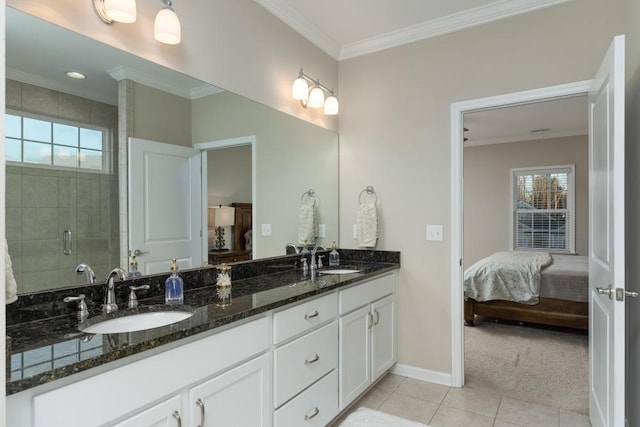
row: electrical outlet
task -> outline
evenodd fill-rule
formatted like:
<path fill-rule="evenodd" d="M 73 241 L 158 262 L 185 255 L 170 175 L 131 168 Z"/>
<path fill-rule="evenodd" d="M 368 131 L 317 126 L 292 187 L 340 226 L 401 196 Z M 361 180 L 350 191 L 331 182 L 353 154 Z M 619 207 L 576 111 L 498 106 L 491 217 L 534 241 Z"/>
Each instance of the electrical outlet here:
<path fill-rule="evenodd" d="M 262 224 L 262 235 L 265 236 L 271 236 L 272 234 L 271 228 L 271 224 Z"/>
<path fill-rule="evenodd" d="M 319 224 L 318 227 L 318 237 L 322 238 L 326 237 L 326 224 Z"/>
<path fill-rule="evenodd" d="M 427 225 L 426 228 L 426 240 L 429 241 L 442 241 L 443 239 L 443 226 L 441 225 Z"/>

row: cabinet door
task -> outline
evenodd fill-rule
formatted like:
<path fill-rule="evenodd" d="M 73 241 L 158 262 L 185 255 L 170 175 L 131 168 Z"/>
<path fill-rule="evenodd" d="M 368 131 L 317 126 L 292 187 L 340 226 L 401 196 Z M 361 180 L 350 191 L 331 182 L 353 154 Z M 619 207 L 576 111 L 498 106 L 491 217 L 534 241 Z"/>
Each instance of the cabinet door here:
<path fill-rule="evenodd" d="M 266 354 L 229 371 L 213 378 L 200 385 L 193 388 L 189 391 L 190 422 L 195 426 L 204 427 L 244 426 L 267 427 L 271 426 L 271 413 L 270 372 L 271 360 L 270 355 Z"/>
<path fill-rule="evenodd" d="M 374 381 L 387 371 L 395 363 L 396 357 L 395 312 L 395 295 L 391 295 L 372 303 L 373 325 L 371 329 L 372 333 L 372 349 L 371 353 L 372 373 L 372 381 Z"/>
<path fill-rule="evenodd" d="M 364 391 L 371 384 L 370 351 L 370 334 L 371 320 L 369 304 L 341 318 L 340 322 L 340 410 L 344 408 Z"/>
<path fill-rule="evenodd" d="M 115 425 L 115 427 L 180 427 L 182 415 L 181 410 L 181 396 L 175 396 L 159 404 L 141 412 Z"/>

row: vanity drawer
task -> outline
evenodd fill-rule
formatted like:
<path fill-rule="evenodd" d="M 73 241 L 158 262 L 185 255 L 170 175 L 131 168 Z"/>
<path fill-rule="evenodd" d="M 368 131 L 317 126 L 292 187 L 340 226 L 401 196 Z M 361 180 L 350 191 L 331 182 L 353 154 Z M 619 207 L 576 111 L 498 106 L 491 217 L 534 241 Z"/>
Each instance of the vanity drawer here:
<path fill-rule="evenodd" d="M 336 369 L 315 384 L 278 410 L 274 413 L 274 426 L 326 426 L 339 412 L 337 395 L 338 385 L 338 374 Z"/>
<path fill-rule="evenodd" d="M 280 312 L 274 314 L 274 344 L 278 344 L 297 335 L 301 334 L 337 316 L 338 300 L 337 293 L 333 292 L 328 295 L 300 304 Z"/>
<path fill-rule="evenodd" d="M 338 323 L 335 321 L 327 325 L 275 350 L 274 355 L 274 399 L 275 407 L 278 407 L 327 373 L 337 367 L 338 351 Z"/>
<path fill-rule="evenodd" d="M 394 293 L 396 289 L 396 274 L 392 273 L 372 280 L 362 285 L 357 285 L 339 292 L 339 312 L 341 315 L 347 313 L 390 294 Z"/>

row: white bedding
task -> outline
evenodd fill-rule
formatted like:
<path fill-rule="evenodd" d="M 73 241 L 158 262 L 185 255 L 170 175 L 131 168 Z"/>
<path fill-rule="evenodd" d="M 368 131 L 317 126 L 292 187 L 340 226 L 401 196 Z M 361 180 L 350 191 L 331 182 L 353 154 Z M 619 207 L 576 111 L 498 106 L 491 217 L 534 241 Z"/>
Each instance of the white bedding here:
<path fill-rule="evenodd" d="M 492 300 L 504 300 L 533 305 L 539 303 L 540 283 L 540 271 L 545 267 L 551 264 L 552 260 L 550 253 L 519 251 L 506 251 L 496 253 L 475 263 L 465 271 L 464 278 L 465 296 L 480 302 Z"/>

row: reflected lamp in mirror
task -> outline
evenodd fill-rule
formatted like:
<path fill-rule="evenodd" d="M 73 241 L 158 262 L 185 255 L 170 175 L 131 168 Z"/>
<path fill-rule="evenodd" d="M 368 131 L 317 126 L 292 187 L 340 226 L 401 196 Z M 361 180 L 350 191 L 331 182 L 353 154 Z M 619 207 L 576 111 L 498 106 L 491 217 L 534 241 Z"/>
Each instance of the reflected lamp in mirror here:
<path fill-rule="evenodd" d="M 337 115 L 339 112 L 339 106 L 337 98 L 335 97 L 333 89 L 329 89 L 321 84 L 319 79 L 314 79 L 305 74 L 301 68 L 298 76 L 294 81 L 292 88 L 292 98 L 300 101 L 304 108 L 323 108 L 324 114 L 329 115 Z M 309 83 L 313 84 L 309 90 Z M 325 92 L 329 95 L 325 97 Z"/>
<path fill-rule="evenodd" d="M 225 246 L 224 236 L 225 232 L 224 227 L 235 226 L 235 208 L 219 205 L 217 206 L 209 207 L 210 219 L 213 215 L 213 225 L 215 228 L 215 232 L 214 251 L 223 251 Z"/>

